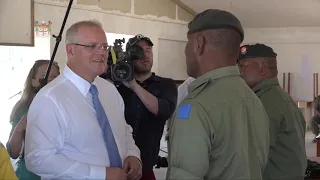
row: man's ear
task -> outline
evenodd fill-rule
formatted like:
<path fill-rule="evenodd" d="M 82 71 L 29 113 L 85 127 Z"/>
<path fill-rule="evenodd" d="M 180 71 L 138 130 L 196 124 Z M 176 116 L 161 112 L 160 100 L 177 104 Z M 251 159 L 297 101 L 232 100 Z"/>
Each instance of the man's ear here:
<path fill-rule="evenodd" d="M 203 54 L 204 50 L 205 39 L 204 36 L 197 36 L 195 40 L 195 47 L 194 45 L 195 49 L 194 48 L 196 55 L 201 56 Z"/>
<path fill-rule="evenodd" d="M 72 45 L 68 44 L 66 46 L 66 52 L 68 56 L 73 56 L 74 52 L 73 51 Z"/>
<path fill-rule="evenodd" d="M 267 62 L 263 61 L 261 61 L 260 63 L 259 61 L 259 66 L 260 72 L 261 74 L 265 74 L 269 73 L 269 70 Z"/>

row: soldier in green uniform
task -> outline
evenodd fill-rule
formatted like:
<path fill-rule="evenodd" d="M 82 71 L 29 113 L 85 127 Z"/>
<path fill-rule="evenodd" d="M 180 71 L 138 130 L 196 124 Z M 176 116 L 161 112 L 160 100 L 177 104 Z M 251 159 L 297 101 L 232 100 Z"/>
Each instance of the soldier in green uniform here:
<path fill-rule="evenodd" d="M 262 102 L 268 115 L 269 119 L 270 149 L 269 159 L 265 170 L 263 176 L 267 180 L 271 179 L 292 180 L 303 180 L 304 178 L 307 162 L 305 147 L 305 138 L 306 122 L 300 110 L 295 103 L 285 91 L 281 88 L 277 77 L 278 73 L 276 55 L 272 48 L 262 44 L 256 44 L 254 45 L 245 45 L 240 48 L 240 54 L 238 60 L 238 65 L 240 69 L 241 75 L 248 85 L 256 94 Z"/>
<path fill-rule="evenodd" d="M 197 15 L 188 25 L 189 30 L 187 35 L 188 41 L 185 51 L 186 56 L 187 72 L 190 77 L 197 78 L 189 85 L 187 97 L 182 101 L 174 115 L 169 135 L 170 140 L 168 150 L 169 167 L 167 173 L 167 179 L 174 180 L 195 180 L 199 179 L 212 180 L 254 180 L 260 180 L 268 159 L 269 147 L 268 117 L 260 100 L 246 84 L 240 76 L 239 70 L 236 64 L 239 52 L 239 48 L 244 36 L 243 29 L 238 19 L 230 13 L 225 11 L 209 9 Z"/>
<path fill-rule="evenodd" d="M 320 133 L 320 96 L 318 96 L 315 101 L 314 104 L 314 109 L 315 115 L 311 118 L 310 123 L 310 127 L 312 132 L 315 136 L 315 138 L 313 140 L 314 144 L 316 142 L 316 138 Z"/>

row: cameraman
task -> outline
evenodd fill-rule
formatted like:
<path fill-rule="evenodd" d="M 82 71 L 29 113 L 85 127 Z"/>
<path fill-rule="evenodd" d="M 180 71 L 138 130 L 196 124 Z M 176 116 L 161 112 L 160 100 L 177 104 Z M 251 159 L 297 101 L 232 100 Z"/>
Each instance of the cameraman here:
<path fill-rule="evenodd" d="M 137 35 L 136 37 L 130 38 L 126 46 L 127 52 L 132 46 L 137 45 L 143 48 L 144 52 L 144 57 L 145 58 L 133 61 L 134 65 L 134 80 L 127 82 L 123 82 L 118 88 L 118 90 L 122 96 L 125 104 L 125 116 L 127 123 L 131 125 L 133 129 L 133 136 L 137 145 L 141 152 L 141 156 L 143 167 L 143 174 L 141 180 L 154 180 L 155 176 L 153 171 L 153 167 L 156 163 L 160 146 L 160 142 L 163 132 L 166 120 L 170 118 L 175 110 L 177 99 L 177 88 L 175 83 L 172 79 L 160 77 L 156 75 L 151 70 L 153 63 L 153 54 L 152 50 L 153 44 L 150 39 L 141 35 Z"/>

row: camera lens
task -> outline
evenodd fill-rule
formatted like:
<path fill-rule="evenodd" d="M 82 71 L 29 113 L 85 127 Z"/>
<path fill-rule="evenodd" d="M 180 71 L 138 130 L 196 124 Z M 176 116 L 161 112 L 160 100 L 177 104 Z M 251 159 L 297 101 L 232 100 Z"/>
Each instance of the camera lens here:
<path fill-rule="evenodd" d="M 125 63 L 119 63 L 115 65 L 113 69 L 113 74 L 114 78 L 118 81 L 129 81 L 132 76 L 132 69 L 129 64 Z"/>

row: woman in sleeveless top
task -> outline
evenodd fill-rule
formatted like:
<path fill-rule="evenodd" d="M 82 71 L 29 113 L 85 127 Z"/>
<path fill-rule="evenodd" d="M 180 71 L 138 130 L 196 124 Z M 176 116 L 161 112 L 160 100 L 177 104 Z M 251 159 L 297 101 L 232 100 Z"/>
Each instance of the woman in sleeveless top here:
<path fill-rule="evenodd" d="M 12 127 L 7 145 L 7 150 L 11 158 L 15 159 L 19 158 L 17 165 L 16 174 L 19 180 L 39 180 L 42 178 L 27 170 L 25 163 L 24 156 L 24 139 L 27 121 L 27 113 L 30 105 L 33 99 L 38 91 L 40 87 L 40 80 L 43 79 L 46 73 L 49 62 L 49 60 L 37 60 L 33 66 L 30 70 L 25 82 L 25 86 L 20 100 L 15 104 L 11 113 L 10 120 Z M 48 83 L 59 75 L 59 67 L 57 63 L 54 63 L 51 70 L 48 79 Z"/>

